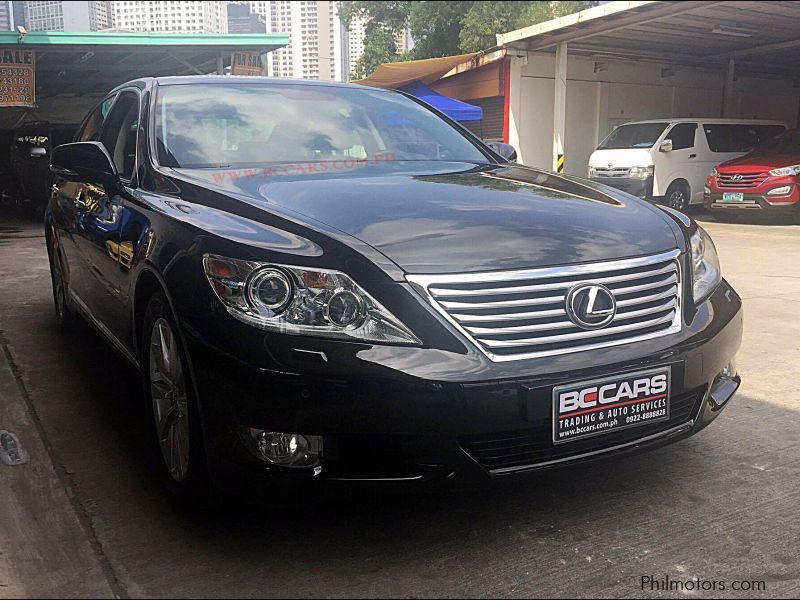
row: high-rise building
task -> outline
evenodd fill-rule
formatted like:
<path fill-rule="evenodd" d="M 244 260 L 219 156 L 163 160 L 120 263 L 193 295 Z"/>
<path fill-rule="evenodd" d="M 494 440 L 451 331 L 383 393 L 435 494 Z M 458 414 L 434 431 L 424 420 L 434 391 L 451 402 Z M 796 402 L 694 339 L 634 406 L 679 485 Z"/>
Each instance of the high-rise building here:
<path fill-rule="evenodd" d="M 352 74 L 352 70 L 356 68 L 356 63 L 361 57 L 364 51 L 367 19 L 356 16 L 351 21 L 348 31 L 348 39 L 349 57 L 350 73 L 348 73 L 348 80 Z"/>
<path fill-rule="evenodd" d="M 25 18 L 25 2 L 22 0 L 13 0 L 9 3 L 12 5 L 12 11 L 13 21 L 10 28 L 15 29 L 19 26 L 28 27 Z"/>
<path fill-rule="evenodd" d="M 361 57 L 364 51 L 365 43 L 366 27 L 368 19 L 358 16 L 353 18 L 347 30 L 349 57 L 349 66 L 351 71 L 356 68 L 356 63 Z M 404 53 L 409 51 L 413 47 L 410 34 L 410 29 L 407 25 L 403 30 L 396 33 L 394 37 L 396 49 L 396 53 Z"/>
<path fill-rule="evenodd" d="M 347 33 L 337 14 L 336 2 L 327 0 L 300 0 L 296 1 L 277 0 L 269 2 L 250 2 L 251 9 L 257 12 L 261 10 L 269 10 L 268 31 L 272 33 L 290 33 L 290 45 L 271 53 L 269 69 L 271 74 L 277 76 L 340 81 L 346 80 L 350 71 Z"/>
<path fill-rule="evenodd" d="M 189 33 L 228 33 L 227 1 L 159 1 L 137 0 L 111 0 L 114 24 L 117 29 L 131 31 Z"/>
<path fill-rule="evenodd" d="M 11 1 L 0 1 L 0 30 L 5 31 L 15 29 L 13 9 L 13 5 Z"/>
<path fill-rule="evenodd" d="M 97 31 L 111 27 L 112 23 L 108 1 L 89 1 L 28 1 L 24 3 L 24 15 L 25 27 L 30 31 Z"/>
<path fill-rule="evenodd" d="M 227 6 L 228 33 L 266 33 L 267 29 L 264 17 L 252 10 L 249 2 L 230 2 Z"/>

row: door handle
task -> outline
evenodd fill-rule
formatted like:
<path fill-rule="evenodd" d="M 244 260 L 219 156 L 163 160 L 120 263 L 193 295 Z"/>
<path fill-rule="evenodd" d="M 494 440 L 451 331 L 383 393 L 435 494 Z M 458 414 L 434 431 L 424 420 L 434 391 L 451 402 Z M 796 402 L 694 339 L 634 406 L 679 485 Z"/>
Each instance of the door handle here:
<path fill-rule="evenodd" d="M 690 159 L 695 158 L 696 158 L 697 155 L 695 154 L 690 154 L 688 158 Z"/>

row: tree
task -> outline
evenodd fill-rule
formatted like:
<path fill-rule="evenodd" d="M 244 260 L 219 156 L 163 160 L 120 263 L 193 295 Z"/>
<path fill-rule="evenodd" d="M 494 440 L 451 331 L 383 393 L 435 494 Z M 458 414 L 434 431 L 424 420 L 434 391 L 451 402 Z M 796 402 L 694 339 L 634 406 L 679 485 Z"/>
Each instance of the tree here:
<path fill-rule="evenodd" d="M 406 26 L 409 16 L 411 2 L 407 0 L 374 1 L 370 0 L 343 0 L 338 3 L 338 16 L 347 28 L 355 17 L 359 17 L 368 21 L 368 25 L 372 23 L 395 33 L 402 31 Z"/>
<path fill-rule="evenodd" d="M 502 1 L 477 1 L 472 3 L 470 8 L 464 17 L 459 35 L 459 51 L 464 52 L 474 52 L 488 49 L 496 46 L 496 34 L 510 31 L 542 22 L 579 11 L 597 4 L 597 2 L 585 1 L 538 1 L 524 2 Z"/>
<path fill-rule="evenodd" d="M 510 31 L 576 12 L 597 4 L 597 1 L 464 1 L 456 2 L 436 0 L 409 1 L 397 0 L 381 1 L 347 0 L 338 2 L 340 19 L 348 26 L 356 16 L 366 20 L 364 53 L 354 67 L 353 78 L 362 78 L 371 74 L 381 63 L 445 56 L 490 49 L 496 45 L 496 34 Z M 404 30 L 408 25 L 415 45 L 411 52 L 404 55 L 397 54 L 394 35 Z"/>
<path fill-rule="evenodd" d="M 374 72 L 377 67 L 384 63 L 391 62 L 396 62 L 398 57 L 394 34 L 390 31 L 381 27 L 366 28 L 364 43 L 364 50 L 362 54 L 357 60 L 350 75 L 352 80 L 362 79 Z"/>
<path fill-rule="evenodd" d="M 496 34 L 516 29 L 520 16 L 529 4 L 550 4 L 546 2 L 535 2 L 531 3 L 514 1 L 478 1 L 473 3 L 463 19 L 459 35 L 459 51 L 464 52 L 472 52 L 484 50 L 496 46 Z"/>
<path fill-rule="evenodd" d="M 536 1 L 524 3 L 528 6 L 524 8 L 519 16 L 516 27 L 517 29 L 546 21 L 551 19 L 568 15 L 597 5 L 600 2 L 594 1 L 555 1 L 551 2 Z"/>
<path fill-rule="evenodd" d="M 425 1 L 419 1 L 412 4 L 410 11 L 410 24 L 411 36 L 415 43 L 413 51 L 417 59 L 455 55 L 460 54 L 459 37 L 463 20 L 472 7 L 473 2 Z"/>

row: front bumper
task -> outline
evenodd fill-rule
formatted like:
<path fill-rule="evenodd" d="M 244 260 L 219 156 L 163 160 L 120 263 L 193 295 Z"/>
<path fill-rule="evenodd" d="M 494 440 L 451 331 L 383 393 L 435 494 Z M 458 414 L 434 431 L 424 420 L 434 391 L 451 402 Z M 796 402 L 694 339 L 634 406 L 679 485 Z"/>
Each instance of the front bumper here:
<path fill-rule="evenodd" d="M 704 205 L 707 210 L 758 211 L 781 212 L 800 212 L 800 192 L 795 185 L 791 195 L 784 197 L 755 193 L 743 193 L 743 200 L 739 202 L 723 202 L 723 193 L 719 191 L 714 191 L 704 194 Z"/>
<path fill-rule="evenodd" d="M 187 335 L 204 423 L 211 475 L 218 488 L 248 497 L 279 482 L 304 480 L 312 485 L 321 480 L 418 481 L 435 478 L 487 479 L 654 447 L 692 435 L 715 418 L 738 386 L 738 379 L 721 381 L 716 378 L 738 350 L 742 333 L 741 300 L 725 281 L 696 311 L 681 333 L 626 346 L 540 359 L 493 363 L 473 353 L 462 354 L 422 348 L 396 348 L 302 340 L 312 350 L 325 353 L 325 358 L 295 349 L 260 332 L 265 351 L 280 369 L 246 364 L 207 343 L 192 331 Z M 555 446 L 551 442 L 551 388 L 562 383 L 630 372 L 670 364 L 672 371 L 672 399 L 670 420 Z M 244 427 L 323 436 L 324 448 L 321 473 L 266 466 L 248 451 L 240 439 Z"/>
<path fill-rule="evenodd" d="M 623 177 L 591 177 L 592 181 L 618 189 L 643 199 L 652 198 L 653 192 L 653 175 L 646 179 Z"/>

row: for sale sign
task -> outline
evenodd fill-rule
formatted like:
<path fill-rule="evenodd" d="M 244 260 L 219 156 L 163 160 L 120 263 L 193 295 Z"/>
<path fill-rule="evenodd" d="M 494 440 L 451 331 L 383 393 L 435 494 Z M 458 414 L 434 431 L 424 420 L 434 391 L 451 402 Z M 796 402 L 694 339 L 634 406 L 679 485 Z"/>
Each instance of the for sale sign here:
<path fill-rule="evenodd" d="M 33 107 L 35 103 L 35 50 L 30 50 L 12 47 L 0 47 L 0 107 L 9 107 L 14 106 Z"/>
<path fill-rule="evenodd" d="M 234 52 L 232 56 L 231 71 L 231 75 L 260 76 L 262 73 L 261 55 L 257 52 L 244 52 Z"/>

